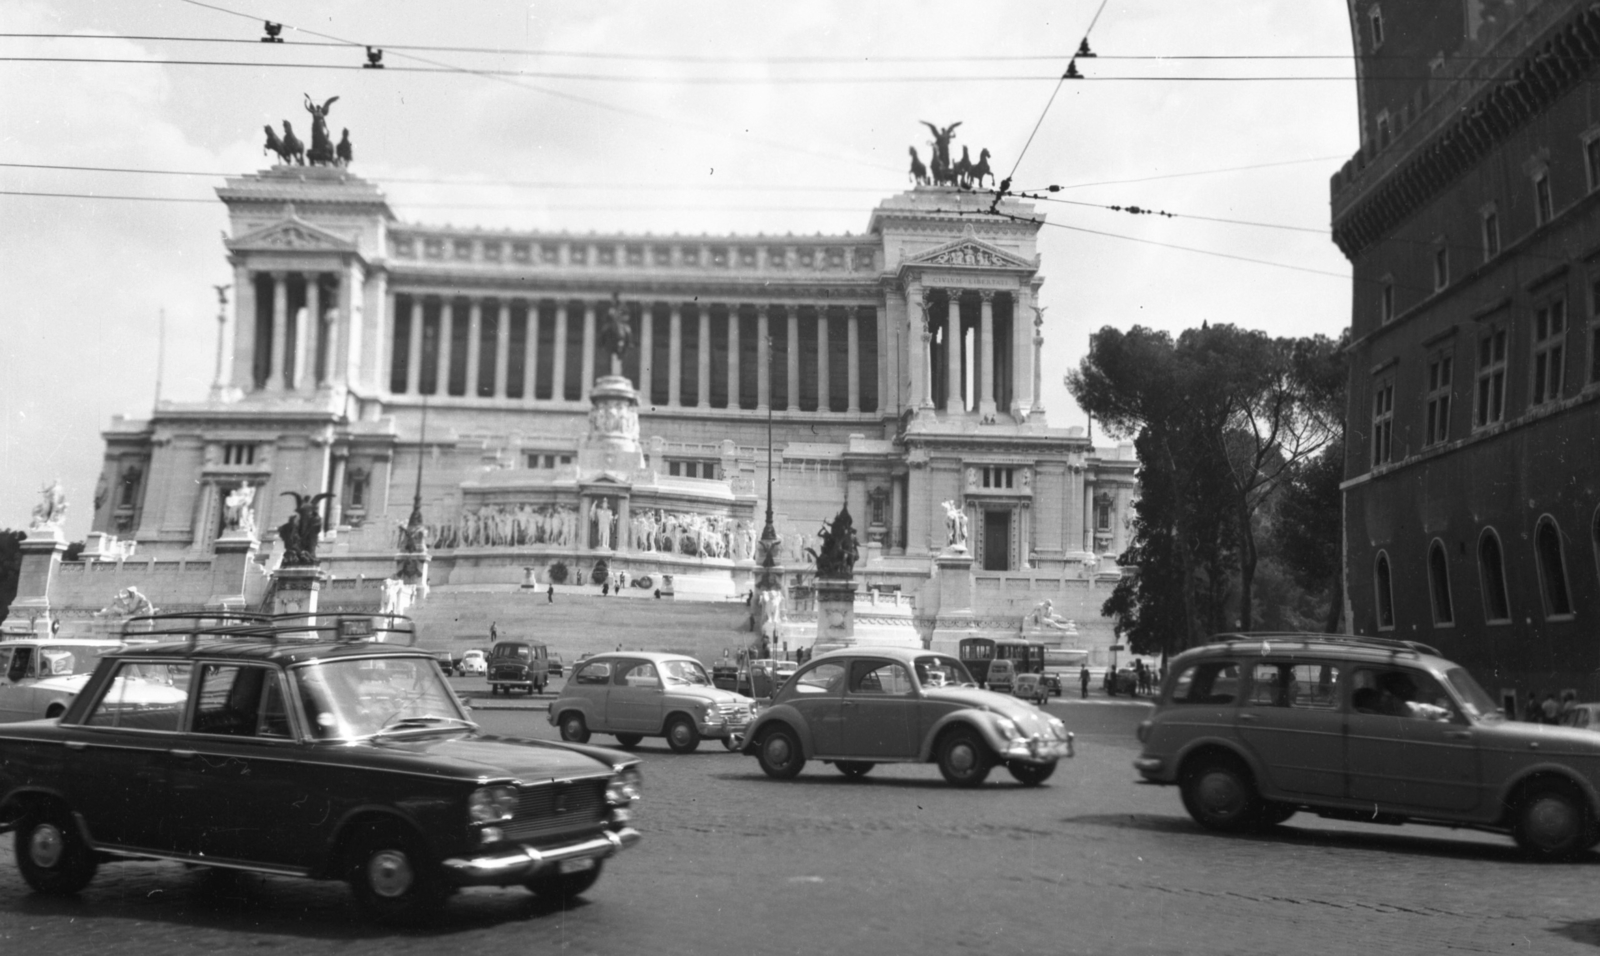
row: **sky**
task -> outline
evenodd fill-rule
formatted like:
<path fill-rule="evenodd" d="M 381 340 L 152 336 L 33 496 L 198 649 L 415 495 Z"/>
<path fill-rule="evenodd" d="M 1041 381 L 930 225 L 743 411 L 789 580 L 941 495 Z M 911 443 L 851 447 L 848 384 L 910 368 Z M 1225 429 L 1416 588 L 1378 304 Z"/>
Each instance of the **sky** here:
<path fill-rule="evenodd" d="M 357 174 L 379 183 L 401 221 L 521 229 L 697 234 L 862 233 L 878 201 L 907 187 L 908 145 L 928 161 L 926 121 L 961 125 L 954 145 L 992 151 L 991 165 L 1021 190 L 1061 189 L 1039 204 L 1046 408 L 1052 426 L 1086 424 L 1062 382 L 1101 326 L 1181 330 L 1222 321 L 1280 336 L 1337 335 L 1350 321 L 1349 265 L 1328 238 L 1328 179 L 1359 146 L 1346 4 L 1332 0 L 1248 0 L 1220 5 L 1141 0 L 697 2 L 463 3 L 405 0 L 99 0 L 66 4 L 0 0 L 0 446 L 0 527 L 24 528 L 42 487 L 58 478 L 67 492 L 69 541 L 87 534 L 103 448 L 100 433 L 115 415 L 147 417 L 155 399 L 201 400 L 215 373 L 218 285 L 233 281 L 221 242 L 226 210 L 213 191 L 225 177 L 265 168 L 263 124 L 309 126 L 301 99 L 337 97 L 329 127 L 350 130 Z M 1085 35 L 1097 56 L 1076 61 L 1084 80 L 1059 80 Z M 361 69 L 363 49 L 340 42 L 383 47 L 385 70 Z M 283 44 L 260 44 L 263 19 L 283 24 Z M 1130 206 L 1174 215 L 1129 214 Z"/>

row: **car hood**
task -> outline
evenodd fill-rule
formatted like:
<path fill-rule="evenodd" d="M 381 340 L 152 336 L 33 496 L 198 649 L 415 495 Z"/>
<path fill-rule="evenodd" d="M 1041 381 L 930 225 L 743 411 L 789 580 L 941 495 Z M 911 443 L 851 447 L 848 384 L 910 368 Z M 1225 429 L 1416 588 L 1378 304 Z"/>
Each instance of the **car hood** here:
<path fill-rule="evenodd" d="M 1600 756 L 1600 734 L 1593 730 L 1553 725 L 1543 725 L 1505 719 L 1497 723 L 1479 723 L 1475 728 L 1483 745 L 1500 747 L 1547 756 L 1553 753 L 1581 753 Z M 1537 752 L 1532 750 L 1531 744 L 1538 744 Z"/>
<path fill-rule="evenodd" d="M 365 742 L 367 746 L 403 762 L 415 761 L 425 766 L 428 773 L 475 778 L 512 778 L 529 785 L 574 776 L 608 772 L 615 766 L 637 763 L 637 758 L 621 751 L 506 736 L 473 733 L 429 734 L 411 736 L 391 736 Z"/>
<path fill-rule="evenodd" d="M 710 686 L 674 686 L 667 689 L 667 694 L 678 697 L 690 697 L 713 701 L 719 704 L 734 703 L 747 705 L 754 702 L 752 698 L 730 691 Z"/>
<path fill-rule="evenodd" d="M 1045 723 L 1045 715 L 1037 708 L 1018 698 L 1009 695 L 974 688 L 952 687 L 924 688 L 924 694 L 926 698 L 989 711 L 1011 719 L 1024 728 L 1034 729 L 1036 724 L 1042 727 Z"/>

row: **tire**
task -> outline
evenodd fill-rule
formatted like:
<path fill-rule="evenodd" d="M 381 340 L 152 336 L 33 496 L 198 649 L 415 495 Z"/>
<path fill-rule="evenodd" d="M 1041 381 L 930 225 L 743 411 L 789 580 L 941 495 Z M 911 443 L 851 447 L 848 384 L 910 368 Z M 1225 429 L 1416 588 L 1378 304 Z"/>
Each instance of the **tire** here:
<path fill-rule="evenodd" d="M 687 754 L 694 752 L 699 746 L 701 736 L 694 722 L 685 715 L 679 714 L 670 718 L 665 729 L 665 734 L 669 747 L 674 753 Z"/>
<path fill-rule="evenodd" d="M 863 777 L 875 767 L 874 762 L 845 760 L 843 761 L 835 761 L 835 768 L 847 778 L 856 779 Z"/>
<path fill-rule="evenodd" d="M 1568 786 L 1556 783 L 1544 783 L 1529 788 L 1518 803 L 1514 813 L 1512 834 L 1519 847 L 1528 855 L 1538 860 L 1556 860 L 1570 857 L 1588 846 L 1591 833 L 1588 811 L 1582 799 Z"/>
<path fill-rule="evenodd" d="M 590 737 L 590 732 L 581 713 L 577 711 L 570 711 L 563 714 L 559 721 L 560 736 L 564 741 L 578 743 L 586 743 Z"/>
<path fill-rule="evenodd" d="M 568 904 L 591 888 L 599 880 L 604 862 L 596 859 L 593 869 L 565 874 L 554 872 L 537 877 L 524 884 L 527 889 L 544 899 L 564 904 Z"/>
<path fill-rule="evenodd" d="M 1262 827 L 1271 827 L 1284 823 L 1293 817 L 1299 809 L 1291 804 L 1264 800 L 1257 816 L 1257 824 Z"/>
<path fill-rule="evenodd" d="M 1249 774 L 1236 759 L 1224 757 L 1209 757 L 1186 767 L 1181 775 L 1180 787 L 1185 808 L 1196 822 L 1209 829 L 1221 832 L 1236 832 L 1250 828 L 1258 822 L 1262 805 Z"/>
<path fill-rule="evenodd" d="M 91 882 L 98 868 L 93 853 L 84 841 L 73 817 L 62 805 L 53 802 L 38 807 L 25 816 L 15 831 L 15 858 L 24 881 L 37 893 L 60 896 L 76 894 Z"/>
<path fill-rule="evenodd" d="M 620 747 L 624 749 L 630 749 L 637 746 L 642 740 L 642 735 L 627 733 L 619 733 L 614 735 Z"/>
<path fill-rule="evenodd" d="M 1012 777 L 1024 786 L 1029 787 L 1036 787 L 1048 780 L 1054 773 L 1058 765 L 1055 761 L 1045 764 L 1036 764 L 1019 761 L 1012 761 L 1007 764 L 1007 768 Z"/>
<path fill-rule="evenodd" d="M 448 888 L 436 860 L 418 835 L 396 824 L 377 823 L 364 826 L 350 844 L 348 877 L 357 906 L 370 918 L 380 923 L 406 925 L 416 924 L 436 914 L 447 899 Z"/>
<path fill-rule="evenodd" d="M 806 762 L 799 740 L 793 731 L 786 726 L 780 725 L 764 732 L 757 749 L 758 762 L 765 773 L 775 779 L 791 779 L 798 775 Z"/>
<path fill-rule="evenodd" d="M 973 729 L 962 727 L 951 731 L 940 741 L 937 758 L 940 770 L 946 781 L 957 787 L 975 787 L 981 785 L 987 777 L 994 763 L 988 746 Z"/>

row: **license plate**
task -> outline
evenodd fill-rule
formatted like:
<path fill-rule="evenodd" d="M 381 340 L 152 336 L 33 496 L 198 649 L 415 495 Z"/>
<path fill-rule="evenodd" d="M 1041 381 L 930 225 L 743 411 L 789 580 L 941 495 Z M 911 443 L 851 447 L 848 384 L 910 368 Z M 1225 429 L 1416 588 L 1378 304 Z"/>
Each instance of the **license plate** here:
<path fill-rule="evenodd" d="M 591 856 L 581 858 L 574 858 L 560 861 L 558 867 L 559 873 L 566 874 L 592 870 L 597 862 Z"/>

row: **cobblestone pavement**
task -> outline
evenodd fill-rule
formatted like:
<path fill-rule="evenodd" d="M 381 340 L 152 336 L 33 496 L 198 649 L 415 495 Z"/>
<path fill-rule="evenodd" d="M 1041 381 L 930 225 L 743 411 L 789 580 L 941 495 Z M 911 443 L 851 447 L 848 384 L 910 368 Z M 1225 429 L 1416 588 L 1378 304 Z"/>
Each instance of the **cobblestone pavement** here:
<path fill-rule="evenodd" d="M 1132 732 L 1144 709 L 1130 704 L 1050 704 L 1079 734 L 1079 755 L 1039 789 L 1017 787 L 1002 769 L 977 791 L 953 791 L 932 766 L 881 766 L 857 782 L 814 763 L 794 782 L 770 782 L 752 759 L 708 745 L 692 756 L 671 755 L 657 739 L 642 745 L 647 789 L 638 817 L 646 841 L 613 862 L 586 899 L 568 912 L 552 908 L 520 890 L 472 889 L 456 897 L 435 926 L 399 933 L 362 924 L 339 884 L 216 874 L 158 862 L 109 865 L 79 899 L 55 900 L 31 895 L 16 874 L 9 837 L 0 850 L 0 953 L 172 954 L 291 950 L 297 953 L 571 952 L 576 953 L 1029 953 L 1316 954 L 1581 953 L 1600 947 L 1600 905 L 1593 899 L 1600 854 L 1556 866 L 1522 862 L 1505 836 L 1419 827 L 1374 827 L 1297 817 L 1268 834 L 1233 838 L 1200 831 L 1183 813 L 1176 790 L 1134 784 Z M 551 737 L 543 711 L 482 712 L 479 719 L 494 732 Z"/>

